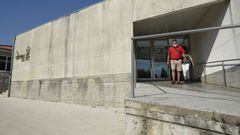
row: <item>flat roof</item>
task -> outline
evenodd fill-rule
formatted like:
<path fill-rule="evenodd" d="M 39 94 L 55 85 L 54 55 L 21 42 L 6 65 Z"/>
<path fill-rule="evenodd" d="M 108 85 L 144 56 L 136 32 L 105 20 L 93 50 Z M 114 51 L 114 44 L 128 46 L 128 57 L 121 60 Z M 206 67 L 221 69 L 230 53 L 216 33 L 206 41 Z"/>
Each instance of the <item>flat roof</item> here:
<path fill-rule="evenodd" d="M 9 45 L 0 45 L 0 49 L 8 50 L 12 50 L 13 46 Z"/>

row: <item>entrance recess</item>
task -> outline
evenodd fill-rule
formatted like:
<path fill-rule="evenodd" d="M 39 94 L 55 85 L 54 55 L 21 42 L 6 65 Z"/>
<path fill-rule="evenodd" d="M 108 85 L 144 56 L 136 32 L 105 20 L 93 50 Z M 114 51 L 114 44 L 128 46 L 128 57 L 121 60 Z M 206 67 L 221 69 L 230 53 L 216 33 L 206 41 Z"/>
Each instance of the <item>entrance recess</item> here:
<path fill-rule="evenodd" d="M 224 29 L 228 29 L 239 28 L 240 26 L 240 24 L 231 24 L 233 25 L 228 25 L 215 27 L 211 27 L 198 29 L 192 29 L 183 31 L 167 32 L 169 33 L 155 34 L 151 35 L 139 36 L 132 37 L 133 44 L 132 45 L 132 74 L 133 72 L 132 81 L 132 86 L 131 97 L 135 98 L 135 93 L 134 89 L 136 88 L 136 81 L 138 80 L 145 79 L 140 77 L 141 73 L 139 72 L 140 68 L 139 63 L 136 62 L 140 60 L 141 60 L 139 56 L 136 55 L 139 54 L 139 53 L 137 49 L 138 47 L 138 43 L 139 41 L 148 40 L 149 42 L 148 44 L 150 44 L 150 42 L 150 41 L 154 39 L 159 38 L 170 36 L 174 36 L 186 34 L 197 33 L 211 31 Z M 186 45 L 188 48 L 188 50 L 192 50 L 189 47 L 189 37 L 187 42 L 186 40 L 185 42 L 185 38 L 183 43 L 188 42 L 188 45 Z M 148 46 L 150 47 L 150 45 L 148 45 Z"/>
<path fill-rule="evenodd" d="M 177 40 L 178 44 L 181 44 L 185 48 L 189 49 L 189 40 L 188 36 L 184 35 L 185 36 L 167 38 L 161 39 L 153 39 L 139 40 L 135 42 L 136 58 L 137 80 L 170 80 L 170 69 L 168 65 L 167 64 L 167 51 L 172 42 L 173 38 Z"/>

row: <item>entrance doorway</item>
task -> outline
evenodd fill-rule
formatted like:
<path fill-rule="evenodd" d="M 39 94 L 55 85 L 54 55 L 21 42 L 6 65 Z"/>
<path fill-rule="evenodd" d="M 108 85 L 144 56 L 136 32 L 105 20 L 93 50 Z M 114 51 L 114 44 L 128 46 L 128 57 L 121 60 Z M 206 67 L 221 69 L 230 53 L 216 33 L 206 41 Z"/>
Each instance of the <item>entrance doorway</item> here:
<path fill-rule="evenodd" d="M 163 38 L 159 39 L 153 39 L 139 40 L 135 42 L 136 58 L 136 67 L 137 79 L 138 81 L 155 80 L 170 80 L 171 77 L 169 64 L 168 66 L 167 63 L 167 51 L 169 47 L 172 43 L 172 39 L 176 39 L 179 45 L 180 43 L 184 48 L 189 50 L 189 36 L 185 35 L 184 36 L 172 37 Z"/>

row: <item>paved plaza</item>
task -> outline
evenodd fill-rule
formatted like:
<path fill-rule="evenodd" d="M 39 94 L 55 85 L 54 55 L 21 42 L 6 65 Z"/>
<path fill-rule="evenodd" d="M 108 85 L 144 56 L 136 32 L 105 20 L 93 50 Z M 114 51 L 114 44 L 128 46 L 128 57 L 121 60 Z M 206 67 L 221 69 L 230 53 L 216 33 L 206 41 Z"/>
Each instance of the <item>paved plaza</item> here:
<path fill-rule="evenodd" d="M 25 99 L 11 98 L 7 98 L 6 96 L 0 95 L 0 135 L 124 135 L 124 110 L 122 109 L 91 107 L 76 105 L 60 103 L 37 101 Z"/>
<path fill-rule="evenodd" d="M 6 95 L 0 95 L 0 135 L 125 135 L 125 123 L 124 108 L 109 108 L 85 106 L 70 104 L 50 102 L 15 98 L 7 98 Z M 238 89 L 231 88 L 214 85 L 209 85 L 201 83 L 186 84 L 180 85 L 169 85 L 169 82 L 148 82 L 146 83 L 137 83 L 135 91 L 135 100 L 163 105 L 168 105 L 197 110 L 226 114 L 233 116 L 239 116 L 240 110 L 240 90 Z"/>
<path fill-rule="evenodd" d="M 197 83 L 177 85 L 170 85 L 170 82 L 166 82 L 162 81 L 163 82 L 146 82 L 136 84 L 135 95 L 135 100 L 144 102 L 155 103 L 161 105 L 166 105 L 180 107 L 195 110 L 219 113 L 227 114 L 240 117 L 240 89 L 208 84 L 201 83 Z"/>

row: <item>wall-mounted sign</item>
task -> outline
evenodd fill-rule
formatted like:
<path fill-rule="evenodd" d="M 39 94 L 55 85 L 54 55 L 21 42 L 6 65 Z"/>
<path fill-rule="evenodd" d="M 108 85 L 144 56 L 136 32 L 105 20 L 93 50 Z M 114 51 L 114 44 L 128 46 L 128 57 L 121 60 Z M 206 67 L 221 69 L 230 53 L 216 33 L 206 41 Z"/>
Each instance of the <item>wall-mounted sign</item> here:
<path fill-rule="evenodd" d="M 21 59 L 21 62 L 29 61 L 30 59 L 30 54 L 31 48 L 28 46 L 26 50 L 25 49 L 26 53 L 24 54 L 19 54 L 18 50 L 17 52 L 16 50 L 17 56 L 14 58 L 17 60 Z"/>

